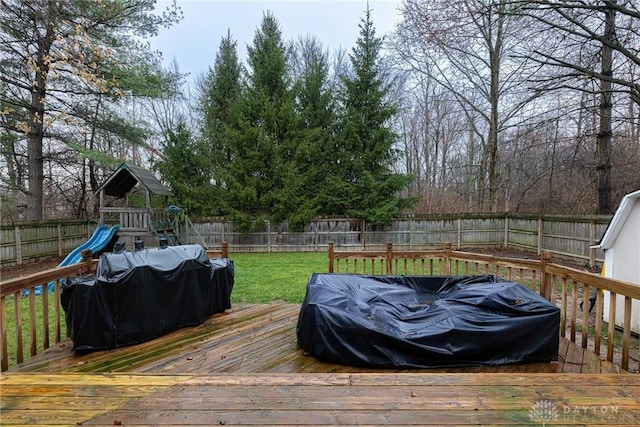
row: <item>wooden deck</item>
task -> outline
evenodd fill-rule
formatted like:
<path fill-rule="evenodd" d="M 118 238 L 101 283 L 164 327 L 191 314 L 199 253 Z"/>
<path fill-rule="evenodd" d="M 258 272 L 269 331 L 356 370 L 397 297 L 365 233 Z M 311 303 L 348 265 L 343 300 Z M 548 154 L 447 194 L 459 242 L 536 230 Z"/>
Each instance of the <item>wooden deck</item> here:
<path fill-rule="evenodd" d="M 197 327 L 185 328 L 143 344 L 112 350 L 79 355 L 73 353 L 69 342 L 65 341 L 0 376 L 1 425 L 396 425 L 640 425 L 640 377 L 636 374 L 619 373 L 616 366 L 565 340 L 561 340 L 558 362 L 520 364 L 501 366 L 396 371 L 363 369 L 320 362 L 297 349 L 295 330 L 300 305 L 273 303 L 264 305 L 235 306 L 230 312 L 216 315 Z"/>

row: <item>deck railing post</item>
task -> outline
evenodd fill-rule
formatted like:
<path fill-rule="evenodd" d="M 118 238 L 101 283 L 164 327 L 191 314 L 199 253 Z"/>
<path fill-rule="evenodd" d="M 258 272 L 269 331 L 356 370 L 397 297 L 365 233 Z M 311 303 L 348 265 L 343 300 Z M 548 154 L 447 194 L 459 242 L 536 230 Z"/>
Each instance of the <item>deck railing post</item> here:
<path fill-rule="evenodd" d="M 386 246 L 386 265 L 387 273 L 385 273 L 389 275 L 392 274 L 393 258 L 393 244 L 389 241 Z"/>
<path fill-rule="evenodd" d="M 552 275 L 547 272 L 547 265 L 553 262 L 553 255 L 547 252 L 543 252 L 540 257 L 541 258 L 540 287 L 540 294 L 545 298 L 550 301 L 551 300 L 552 280 Z"/>
<path fill-rule="evenodd" d="M 328 242 L 328 252 L 329 264 L 328 269 L 329 273 L 333 273 L 334 269 L 334 243 L 332 242 Z"/>
<path fill-rule="evenodd" d="M 221 257 L 224 258 L 228 258 L 228 243 L 227 241 L 223 241 L 221 244 Z"/>
<path fill-rule="evenodd" d="M 92 267 L 92 258 L 93 254 L 91 249 L 85 249 L 81 251 L 81 262 L 84 263 L 84 269 L 86 269 L 85 273 L 89 273 L 91 271 Z"/>
<path fill-rule="evenodd" d="M 452 244 L 449 242 L 445 242 L 444 247 L 445 256 L 444 263 L 445 275 L 450 276 L 451 274 L 451 258 Z"/>

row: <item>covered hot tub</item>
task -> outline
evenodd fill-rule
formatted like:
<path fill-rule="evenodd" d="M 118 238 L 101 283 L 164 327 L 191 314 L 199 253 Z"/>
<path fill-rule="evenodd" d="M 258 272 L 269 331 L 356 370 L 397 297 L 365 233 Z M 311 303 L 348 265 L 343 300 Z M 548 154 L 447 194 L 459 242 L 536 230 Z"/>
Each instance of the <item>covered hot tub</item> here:
<path fill-rule="evenodd" d="M 297 324 L 297 339 L 302 348 L 319 360 L 361 367 L 396 368 L 427 368 L 469 365 L 495 365 L 522 362 L 546 362 L 558 359 L 560 309 L 550 302 L 519 284 L 490 275 L 484 276 L 441 277 L 435 276 L 375 276 L 348 274 L 316 274 L 311 274 Z"/>

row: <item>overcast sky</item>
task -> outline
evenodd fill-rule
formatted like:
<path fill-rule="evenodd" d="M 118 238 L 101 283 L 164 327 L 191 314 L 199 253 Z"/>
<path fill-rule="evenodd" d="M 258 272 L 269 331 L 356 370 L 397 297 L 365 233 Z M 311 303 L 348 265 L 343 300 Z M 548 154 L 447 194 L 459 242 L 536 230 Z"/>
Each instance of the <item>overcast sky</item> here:
<path fill-rule="evenodd" d="M 232 37 L 237 42 L 238 54 L 243 61 L 246 54 L 246 46 L 252 44 L 255 32 L 262 20 L 263 12 L 269 10 L 279 21 L 284 40 L 288 41 L 308 34 L 316 36 L 331 52 L 342 47 L 350 51 L 358 36 L 359 30 L 358 25 L 367 5 L 367 0 L 343 0 L 339 1 L 305 0 L 250 1 L 246 0 L 178 0 L 178 4 L 184 12 L 184 18 L 180 23 L 168 29 L 161 28 L 158 36 L 150 40 L 152 49 L 162 51 L 165 65 L 176 59 L 181 72 L 190 74 L 191 79 L 207 70 L 213 63 L 222 37 L 230 30 Z M 401 5 L 401 0 L 369 0 L 374 25 L 378 36 L 391 32 L 399 16 L 397 9 Z M 157 9 L 164 9 L 171 2 L 164 0 L 158 0 Z"/>

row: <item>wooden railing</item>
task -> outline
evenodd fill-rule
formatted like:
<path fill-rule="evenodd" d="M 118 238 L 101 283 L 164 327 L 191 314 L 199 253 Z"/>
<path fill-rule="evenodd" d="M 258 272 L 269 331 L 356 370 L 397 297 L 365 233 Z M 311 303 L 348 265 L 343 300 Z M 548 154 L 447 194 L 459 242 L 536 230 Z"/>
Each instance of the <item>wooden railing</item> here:
<path fill-rule="evenodd" d="M 394 251 L 392 245 L 388 244 L 385 251 L 336 251 L 333 244 L 329 242 L 328 253 L 328 272 L 337 272 L 380 275 L 462 275 L 491 274 L 521 283 L 559 306 L 561 314 L 559 335 L 564 337 L 627 371 L 640 371 L 640 362 L 630 356 L 631 349 L 638 346 L 637 334 L 632 333 L 631 317 L 633 302 L 640 300 L 640 286 L 604 277 L 577 269 L 554 263 L 551 254 L 543 253 L 539 259 L 522 259 L 454 251 L 450 244 L 445 244 L 443 249 L 423 251 Z"/>
<path fill-rule="evenodd" d="M 125 207 L 127 208 L 103 207 L 100 211 L 100 223 L 115 223 L 119 224 L 121 232 L 145 232 L 151 230 L 151 224 L 158 221 L 166 219 L 167 213 L 166 209 L 137 208 Z"/>
<path fill-rule="evenodd" d="M 94 273 L 98 260 L 92 259 L 91 250 L 84 250 L 82 254 L 82 260 L 76 264 L 47 270 L 34 274 L 0 282 L 0 368 L 3 373 L 11 366 L 19 364 L 67 338 L 66 325 L 60 299 L 60 282 L 65 279 Z M 228 242 L 223 242 L 220 250 L 206 250 L 209 258 L 228 258 Z M 53 287 L 52 292 L 47 292 L 48 287 Z"/>

